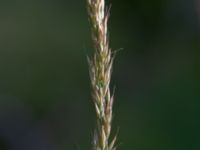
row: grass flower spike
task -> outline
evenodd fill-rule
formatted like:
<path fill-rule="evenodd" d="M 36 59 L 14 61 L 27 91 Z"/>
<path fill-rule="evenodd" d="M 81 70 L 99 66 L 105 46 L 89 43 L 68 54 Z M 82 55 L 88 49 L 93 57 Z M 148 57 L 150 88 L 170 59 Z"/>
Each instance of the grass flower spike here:
<path fill-rule="evenodd" d="M 93 150 L 116 150 L 115 144 L 116 140 L 116 136 L 110 141 L 111 126 L 112 122 L 113 96 L 110 91 L 110 83 L 113 63 L 114 55 L 109 46 L 108 30 L 107 26 L 109 17 L 109 7 L 105 6 L 105 0 L 87 0 L 87 7 L 91 26 L 92 38 L 95 50 L 94 54 L 92 58 L 88 58 L 89 66 L 90 77 L 92 90 L 92 96 L 96 111 L 97 123 L 96 130 L 94 134 L 93 145 Z"/>

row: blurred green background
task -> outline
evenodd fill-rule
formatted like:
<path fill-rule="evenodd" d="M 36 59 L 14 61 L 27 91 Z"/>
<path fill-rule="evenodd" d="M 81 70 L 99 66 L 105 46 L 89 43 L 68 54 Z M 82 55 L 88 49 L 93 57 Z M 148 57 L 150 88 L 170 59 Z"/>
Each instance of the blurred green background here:
<path fill-rule="evenodd" d="M 93 51 L 86 8 L 86 1 L 80 0 L 0 0 L 0 150 L 86 150 L 91 149 L 92 134 L 95 124 L 95 114 L 91 98 L 86 55 L 91 55 Z M 118 54 L 115 61 L 112 86 L 116 86 L 114 113 L 113 132 L 120 128 L 118 141 L 120 150 L 200 150 L 200 101 L 200 0 L 194 0 L 111 0 L 112 7 L 109 25 L 111 47 L 115 50 L 123 48 Z"/>

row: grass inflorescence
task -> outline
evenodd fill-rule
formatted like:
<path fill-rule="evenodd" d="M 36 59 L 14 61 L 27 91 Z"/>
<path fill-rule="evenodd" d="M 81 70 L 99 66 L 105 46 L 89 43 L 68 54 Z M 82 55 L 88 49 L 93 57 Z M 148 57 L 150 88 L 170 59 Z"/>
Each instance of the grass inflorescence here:
<path fill-rule="evenodd" d="M 92 96 L 96 112 L 96 118 L 97 126 L 94 134 L 93 141 L 93 150 L 115 150 L 116 148 L 115 144 L 116 140 L 116 136 L 110 140 L 111 129 L 112 121 L 112 114 L 114 97 L 110 90 L 110 85 L 114 55 L 114 54 L 109 46 L 108 29 L 108 23 L 110 8 L 105 6 L 105 0 L 87 0 L 87 6 L 89 17 L 91 28 L 93 44 L 94 44 L 94 54 L 92 58 L 88 58 L 90 77 L 92 90 Z"/>

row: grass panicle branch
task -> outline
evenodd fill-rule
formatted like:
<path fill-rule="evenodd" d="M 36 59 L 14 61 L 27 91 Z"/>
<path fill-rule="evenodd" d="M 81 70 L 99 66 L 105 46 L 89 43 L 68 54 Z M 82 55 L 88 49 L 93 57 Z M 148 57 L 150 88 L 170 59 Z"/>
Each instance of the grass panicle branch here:
<path fill-rule="evenodd" d="M 110 85 L 112 69 L 114 57 L 114 53 L 113 53 L 109 46 L 108 29 L 107 27 L 108 23 L 110 8 L 105 6 L 105 0 L 87 0 L 87 7 L 91 26 L 92 38 L 95 50 L 94 54 L 92 58 L 88 58 L 89 66 L 90 77 L 92 90 L 92 96 L 96 111 L 97 123 L 96 130 L 94 134 L 93 145 L 93 150 L 116 150 L 115 144 L 116 140 L 116 135 L 111 141 L 110 138 L 112 119 L 112 114 L 113 104 L 114 98 L 110 91 Z"/>

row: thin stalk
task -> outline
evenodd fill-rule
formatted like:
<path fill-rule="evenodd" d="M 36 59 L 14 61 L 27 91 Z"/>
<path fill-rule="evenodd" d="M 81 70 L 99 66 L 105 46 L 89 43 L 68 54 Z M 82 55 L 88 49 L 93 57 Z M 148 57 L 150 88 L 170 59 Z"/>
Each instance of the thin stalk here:
<path fill-rule="evenodd" d="M 115 144 L 116 140 L 116 135 L 110 142 L 110 137 L 112 121 L 112 114 L 113 104 L 114 98 L 110 91 L 110 85 L 112 69 L 114 57 L 113 53 L 109 46 L 108 29 L 107 24 L 108 26 L 109 12 L 110 8 L 105 6 L 105 0 L 87 0 L 87 7 L 91 26 L 92 38 L 94 46 L 94 54 L 92 58 L 88 58 L 89 66 L 90 77 L 92 90 L 92 96 L 94 104 L 96 111 L 96 118 L 97 126 L 94 134 L 93 143 L 93 150 L 116 150 Z"/>

